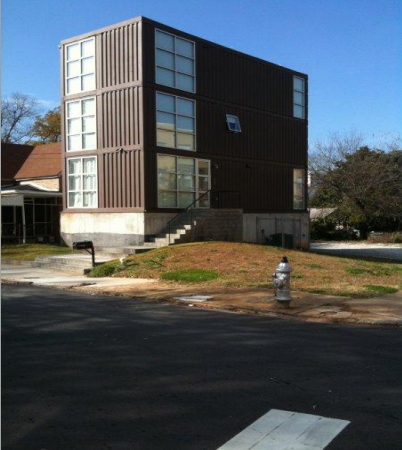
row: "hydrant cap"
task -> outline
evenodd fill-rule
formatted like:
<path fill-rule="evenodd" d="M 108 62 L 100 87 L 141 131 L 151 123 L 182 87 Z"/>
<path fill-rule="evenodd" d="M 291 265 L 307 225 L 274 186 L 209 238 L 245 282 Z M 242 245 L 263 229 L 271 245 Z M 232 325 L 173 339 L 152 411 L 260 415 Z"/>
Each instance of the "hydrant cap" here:
<path fill-rule="evenodd" d="M 281 260 L 281 263 L 288 263 L 288 258 L 285 256 L 283 256 Z"/>

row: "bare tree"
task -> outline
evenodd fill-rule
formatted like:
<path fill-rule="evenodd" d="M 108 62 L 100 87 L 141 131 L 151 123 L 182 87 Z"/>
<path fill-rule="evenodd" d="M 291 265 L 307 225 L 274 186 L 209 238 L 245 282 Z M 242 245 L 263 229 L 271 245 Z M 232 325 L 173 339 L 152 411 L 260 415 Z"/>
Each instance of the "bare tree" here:
<path fill-rule="evenodd" d="M 38 101 L 29 95 L 18 93 L 14 93 L 2 101 L 1 110 L 1 143 L 15 143 L 20 144 L 28 142 L 33 135 L 33 121 L 39 112 Z"/>

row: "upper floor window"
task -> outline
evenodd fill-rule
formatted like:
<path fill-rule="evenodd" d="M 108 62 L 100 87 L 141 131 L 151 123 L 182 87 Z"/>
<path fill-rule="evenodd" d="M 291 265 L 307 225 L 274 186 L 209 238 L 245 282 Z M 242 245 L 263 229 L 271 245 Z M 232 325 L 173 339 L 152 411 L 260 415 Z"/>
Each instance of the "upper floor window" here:
<path fill-rule="evenodd" d="M 66 150 L 70 151 L 93 150 L 97 148 L 96 135 L 96 97 L 91 97 L 72 101 L 66 102 Z"/>
<path fill-rule="evenodd" d="M 159 146 L 195 151 L 195 101 L 179 97 L 158 92 L 156 95 L 156 115 L 157 137 L 157 145 Z"/>
<path fill-rule="evenodd" d="M 231 131 L 237 133 L 241 132 L 241 128 L 239 118 L 236 116 L 227 114 L 226 117 L 228 127 L 229 131 Z"/>
<path fill-rule="evenodd" d="M 66 65 L 65 69 L 66 79 L 66 94 L 68 95 L 96 89 L 95 74 L 95 38 L 91 38 L 85 40 L 73 43 L 66 46 L 65 51 L 65 57 Z"/>
<path fill-rule="evenodd" d="M 155 30 L 155 49 L 156 83 L 190 92 L 195 92 L 195 46 L 194 42 L 157 30 Z"/>
<path fill-rule="evenodd" d="M 302 78 L 294 76 L 293 79 L 293 114 L 295 118 L 305 119 L 305 80 Z"/>
<path fill-rule="evenodd" d="M 293 208 L 296 210 L 303 210 L 306 208 L 305 201 L 305 169 L 293 169 Z"/>

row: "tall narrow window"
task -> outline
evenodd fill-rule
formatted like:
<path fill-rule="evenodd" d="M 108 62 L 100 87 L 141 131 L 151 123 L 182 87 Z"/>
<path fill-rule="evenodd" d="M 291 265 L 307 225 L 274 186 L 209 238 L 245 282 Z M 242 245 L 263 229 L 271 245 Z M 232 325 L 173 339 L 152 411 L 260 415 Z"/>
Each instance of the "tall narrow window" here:
<path fill-rule="evenodd" d="M 73 43 L 66 46 L 65 53 L 66 94 L 68 95 L 96 89 L 95 72 L 95 41 L 94 37 L 89 39 Z"/>
<path fill-rule="evenodd" d="M 194 101 L 171 95 L 163 94 L 158 92 L 156 95 L 156 112 L 157 144 L 159 146 L 194 151 L 195 149 L 195 103 Z"/>
<path fill-rule="evenodd" d="M 68 188 L 68 208 L 97 208 L 97 164 L 96 157 L 83 157 L 81 158 L 72 158 L 67 160 Z"/>
<path fill-rule="evenodd" d="M 156 70 L 155 75 L 156 79 L 156 83 L 190 92 L 195 92 L 195 47 L 194 42 L 161 31 L 155 30 L 155 64 Z"/>
<path fill-rule="evenodd" d="M 210 161 L 192 158 L 158 154 L 158 208 L 185 208 L 189 206 L 199 197 L 199 201 L 197 207 L 204 208 L 208 208 L 210 204 L 209 194 L 210 184 Z"/>
<path fill-rule="evenodd" d="M 303 210 L 306 208 L 305 199 L 305 169 L 293 169 L 293 208 L 296 210 Z"/>
<path fill-rule="evenodd" d="M 93 150 L 97 148 L 96 137 L 96 97 L 92 97 L 68 102 L 66 104 L 66 131 L 67 151 Z"/>
<path fill-rule="evenodd" d="M 295 118 L 305 119 L 305 80 L 302 78 L 294 76 L 293 79 L 293 113 Z"/>

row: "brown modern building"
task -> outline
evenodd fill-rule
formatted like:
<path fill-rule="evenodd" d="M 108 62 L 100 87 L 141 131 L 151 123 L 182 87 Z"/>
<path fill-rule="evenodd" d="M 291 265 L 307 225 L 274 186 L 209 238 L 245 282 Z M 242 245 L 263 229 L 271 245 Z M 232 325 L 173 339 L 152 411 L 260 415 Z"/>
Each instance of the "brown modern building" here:
<path fill-rule="evenodd" d="M 170 230 L 172 241 L 219 239 L 266 243 L 267 239 L 274 240 L 283 233 L 291 236 L 296 247 L 309 247 L 309 221 L 306 202 L 307 141 L 307 76 L 303 74 L 207 41 L 142 17 L 134 19 L 63 41 L 61 45 L 63 136 L 64 203 L 61 218 L 61 232 L 67 243 L 82 239 L 92 239 L 98 247 L 140 245 Z"/>

